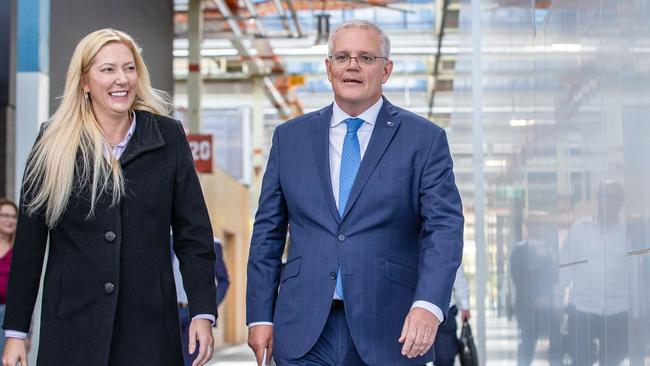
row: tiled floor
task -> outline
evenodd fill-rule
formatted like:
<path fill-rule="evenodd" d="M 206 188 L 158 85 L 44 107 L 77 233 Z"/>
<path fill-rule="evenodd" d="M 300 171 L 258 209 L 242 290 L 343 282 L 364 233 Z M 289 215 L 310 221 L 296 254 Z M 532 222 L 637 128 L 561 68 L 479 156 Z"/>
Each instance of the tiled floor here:
<path fill-rule="evenodd" d="M 221 348 L 215 351 L 215 355 L 212 361 L 206 365 L 211 366 L 257 366 L 254 355 L 247 344 L 238 345 Z"/>

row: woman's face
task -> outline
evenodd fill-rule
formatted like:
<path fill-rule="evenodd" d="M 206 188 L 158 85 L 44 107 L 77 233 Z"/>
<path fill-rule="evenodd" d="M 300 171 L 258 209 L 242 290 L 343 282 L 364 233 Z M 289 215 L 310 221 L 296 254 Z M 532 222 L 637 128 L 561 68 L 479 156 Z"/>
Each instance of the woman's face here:
<path fill-rule="evenodd" d="M 85 92 L 89 93 L 95 115 L 99 122 L 124 118 L 128 118 L 128 112 L 134 102 L 138 77 L 133 54 L 127 46 L 118 42 L 111 42 L 102 47 L 95 57 L 89 71 L 83 76 L 83 88 Z"/>
<path fill-rule="evenodd" d="M 17 217 L 17 213 L 13 206 L 8 204 L 0 205 L 0 233 L 7 235 L 13 235 L 16 230 Z"/>

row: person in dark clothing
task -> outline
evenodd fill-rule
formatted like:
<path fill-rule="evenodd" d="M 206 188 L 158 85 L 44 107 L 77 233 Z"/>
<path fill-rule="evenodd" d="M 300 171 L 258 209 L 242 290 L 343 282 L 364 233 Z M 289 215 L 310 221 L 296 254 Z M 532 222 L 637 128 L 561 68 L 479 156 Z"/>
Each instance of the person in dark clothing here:
<path fill-rule="evenodd" d="M 197 353 L 191 354 L 188 349 L 189 341 L 188 337 L 189 333 L 189 328 L 191 321 L 187 299 L 187 295 L 183 285 L 183 278 L 179 270 L 179 263 L 178 258 L 174 255 L 173 260 L 174 280 L 175 278 L 178 307 L 178 311 L 181 327 L 181 333 L 183 349 L 184 365 L 191 366 L 194 361 L 197 357 Z M 221 304 L 225 297 L 230 283 L 226 266 L 223 258 L 222 247 L 219 240 L 215 237 L 214 242 L 214 249 L 216 257 L 214 268 L 215 270 L 215 279 L 217 286 L 216 298 L 217 306 Z"/>

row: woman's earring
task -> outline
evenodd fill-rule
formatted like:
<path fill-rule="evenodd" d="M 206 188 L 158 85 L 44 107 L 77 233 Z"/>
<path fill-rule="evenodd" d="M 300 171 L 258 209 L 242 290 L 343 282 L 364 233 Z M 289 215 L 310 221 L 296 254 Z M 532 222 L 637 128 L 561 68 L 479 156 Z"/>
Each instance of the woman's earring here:
<path fill-rule="evenodd" d="M 87 102 L 89 98 L 89 94 L 88 92 L 84 92 L 84 97 Z"/>

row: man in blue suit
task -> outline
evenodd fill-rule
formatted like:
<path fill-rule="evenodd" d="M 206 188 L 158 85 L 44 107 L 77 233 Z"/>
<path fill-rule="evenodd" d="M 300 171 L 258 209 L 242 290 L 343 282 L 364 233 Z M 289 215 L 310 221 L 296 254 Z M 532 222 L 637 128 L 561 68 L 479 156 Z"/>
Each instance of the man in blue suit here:
<path fill-rule="evenodd" d="M 272 355 L 278 365 L 370 365 L 374 366 L 419 365 L 433 360 L 432 344 L 439 324 L 445 318 L 457 269 L 461 262 L 463 220 L 461 203 L 452 171 L 452 162 L 444 130 L 427 120 L 393 105 L 382 96 L 382 84 L 388 80 L 393 66 L 388 37 L 373 23 L 365 21 L 346 21 L 331 34 L 326 68 L 334 93 L 334 104 L 285 123 L 276 128 L 265 174 L 252 237 L 248 267 L 247 316 L 249 343 L 261 365 L 264 353 L 269 363 Z M 291 241 L 285 266 L 280 265 L 288 230 Z"/>

